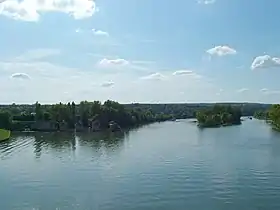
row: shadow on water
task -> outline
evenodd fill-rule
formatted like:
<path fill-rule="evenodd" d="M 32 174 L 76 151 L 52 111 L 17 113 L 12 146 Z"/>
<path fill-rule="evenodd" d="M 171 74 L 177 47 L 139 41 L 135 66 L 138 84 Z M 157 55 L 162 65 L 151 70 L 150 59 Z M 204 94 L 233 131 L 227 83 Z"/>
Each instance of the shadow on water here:
<path fill-rule="evenodd" d="M 81 147 L 85 147 L 94 149 L 96 151 L 100 151 L 102 148 L 103 152 L 109 153 L 113 151 L 116 151 L 122 148 L 125 140 L 129 134 L 129 130 L 124 132 L 117 132 L 113 133 L 109 132 L 100 132 L 92 134 L 84 133 L 77 134 L 77 141 L 79 142 L 79 146 Z"/>
<path fill-rule="evenodd" d="M 59 152 L 65 151 L 66 150 L 70 150 L 75 151 L 76 149 L 76 138 L 74 133 L 42 133 L 38 132 L 33 134 L 34 138 L 33 147 L 34 145 L 34 151 L 36 158 L 40 158 L 43 149 L 48 150 Z"/>
<path fill-rule="evenodd" d="M 114 132 L 116 133 L 108 132 L 84 133 L 47 133 L 43 132 L 25 133 L 14 133 L 11 139 L 0 143 L 0 152 L 5 153 L 9 153 L 17 149 L 21 149 L 24 147 L 29 147 L 33 145 L 35 157 L 40 158 L 43 153 L 49 153 L 47 152 L 56 153 L 60 153 L 72 151 L 74 154 L 78 146 L 79 147 L 85 147 L 93 149 L 98 151 L 102 148 L 103 152 L 108 152 L 115 151 L 119 149 L 123 146 L 124 140 L 129 135 L 129 131 L 122 132 Z"/>

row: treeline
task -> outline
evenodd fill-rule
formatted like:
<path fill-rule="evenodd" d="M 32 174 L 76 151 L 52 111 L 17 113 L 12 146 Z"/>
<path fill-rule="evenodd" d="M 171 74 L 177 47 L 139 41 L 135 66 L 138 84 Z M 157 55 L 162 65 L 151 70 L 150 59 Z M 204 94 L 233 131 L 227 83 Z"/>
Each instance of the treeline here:
<path fill-rule="evenodd" d="M 14 130 L 20 130 L 34 122 L 46 122 L 50 121 L 55 122 L 60 125 L 61 123 L 67 126 L 67 128 L 72 129 L 78 124 L 86 128 L 91 126 L 93 121 L 98 121 L 98 126 L 101 130 L 107 128 L 109 123 L 113 121 L 122 127 L 130 127 L 153 122 L 170 120 L 175 116 L 163 113 L 154 113 L 151 109 L 129 108 L 124 105 L 118 103 L 118 102 L 107 100 L 103 104 L 99 101 L 90 102 L 86 101 L 83 101 L 76 105 L 74 102 L 65 104 L 61 103 L 52 105 L 42 105 L 39 103 L 34 104 L 32 109 L 28 106 L 23 106 L 27 109 L 16 109 L 19 107 L 14 104 L 10 106 L 2 107 L 0 113 L 0 128 L 4 128 Z"/>
<path fill-rule="evenodd" d="M 243 116 L 252 116 L 258 110 L 263 111 L 268 109 L 271 105 L 267 104 L 249 103 L 219 103 L 215 104 L 211 103 L 192 103 L 170 104 L 141 104 L 137 103 L 131 104 L 120 104 L 116 102 L 108 100 L 103 103 L 96 101 L 91 102 L 85 101 L 75 104 L 74 102 L 65 104 L 62 103 L 50 105 L 49 104 L 45 105 L 38 103 L 29 105 L 27 104 L 23 104 L 0 105 L 0 128 L 10 128 L 13 130 L 20 130 L 26 127 L 28 127 L 35 122 L 54 122 L 62 124 L 71 129 L 77 124 L 83 127 L 87 127 L 91 125 L 94 120 L 99 121 L 101 129 L 107 127 L 110 121 L 114 121 L 122 127 L 129 127 L 159 121 L 163 121 L 173 119 L 195 118 L 199 110 L 209 110 L 216 106 L 220 106 L 225 107 L 230 106 L 239 110 Z"/>
<path fill-rule="evenodd" d="M 275 104 L 277 105 L 273 105 L 268 112 L 268 119 L 266 119 L 270 122 L 274 129 L 280 131 L 280 104 Z"/>
<path fill-rule="evenodd" d="M 216 105 L 214 106 L 197 112 L 196 115 L 197 120 L 200 127 L 211 127 L 226 126 L 230 125 L 239 124 L 241 123 L 241 111 L 239 107 L 233 107 L 229 105 L 225 106 L 221 105 Z"/>
<path fill-rule="evenodd" d="M 268 120 L 269 118 L 269 110 L 265 110 L 263 111 L 256 111 L 253 116 L 254 116 L 254 118 L 262 120 Z"/>
<path fill-rule="evenodd" d="M 210 108 L 216 105 L 237 107 L 241 109 L 242 116 L 253 116 L 256 111 L 263 111 L 268 110 L 271 106 L 271 104 L 249 103 L 179 103 L 171 104 L 173 103 L 165 104 L 148 104 L 135 103 L 131 104 L 123 104 L 125 108 L 132 109 L 150 110 L 154 113 L 161 114 L 161 113 L 169 115 L 173 115 L 176 118 L 195 118 L 197 110 L 205 109 L 206 108 Z M 0 110 L 8 110 L 14 115 L 18 115 L 22 112 L 26 112 L 29 113 L 34 112 L 36 104 L 12 104 L 10 105 L 0 105 Z M 79 104 L 76 104 L 76 108 L 79 109 Z M 53 105 L 42 105 L 48 107 Z"/>
<path fill-rule="evenodd" d="M 174 115 L 177 118 L 195 118 L 196 116 L 196 112 L 200 110 L 210 109 L 214 107 L 215 105 L 222 106 L 231 106 L 231 107 L 240 109 L 242 116 L 253 116 L 256 111 L 263 111 L 268 110 L 271 106 L 271 104 L 249 103 L 189 103 L 167 104 L 141 104 L 135 103 L 137 104 L 125 104 L 125 106 L 130 107 L 135 107 L 143 109 L 150 109 L 157 113 L 161 113 L 170 114 Z"/>
<path fill-rule="evenodd" d="M 280 131 L 280 104 L 274 104 L 276 105 L 272 105 L 269 109 L 265 110 L 260 110 L 255 112 L 254 117 L 257 119 L 265 120 L 272 125 L 273 129 Z"/>

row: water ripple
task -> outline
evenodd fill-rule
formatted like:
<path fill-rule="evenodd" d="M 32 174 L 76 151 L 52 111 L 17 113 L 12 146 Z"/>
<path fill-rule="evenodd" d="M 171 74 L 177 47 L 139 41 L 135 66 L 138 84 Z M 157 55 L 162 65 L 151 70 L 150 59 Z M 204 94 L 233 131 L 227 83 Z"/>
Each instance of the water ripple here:
<path fill-rule="evenodd" d="M 279 135 L 271 134 L 271 130 L 256 121 L 244 122 L 242 126 L 217 129 L 205 129 L 201 131 L 193 124 L 183 121 L 174 123 L 161 123 L 143 127 L 124 135 L 104 134 L 80 134 L 76 137 L 71 134 L 34 134 L 27 136 L 15 136 L 9 141 L 0 143 L 0 163 L 2 167 L 0 171 L 0 185 L 1 209 L 70 209 L 140 209 L 166 209 L 229 210 L 244 209 L 248 210 L 263 209 L 280 209 L 280 167 L 279 162 L 280 152 Z"/>

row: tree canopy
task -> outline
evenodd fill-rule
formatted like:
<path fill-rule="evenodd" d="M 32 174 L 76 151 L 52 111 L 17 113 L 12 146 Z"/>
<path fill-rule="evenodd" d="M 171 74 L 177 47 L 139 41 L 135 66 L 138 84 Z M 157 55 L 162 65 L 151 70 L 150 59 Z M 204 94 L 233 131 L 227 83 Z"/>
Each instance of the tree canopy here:
<path fill-rule="evenodd" d="M 261 110 L 257 111 L 254 113 L 254 118 L 258 119 L 263 120 L 269 119 L 269 111 L 268 110 L 264 111 L 259 111 Z"/>
<path fill-rule="evenodd" d="M 208 113 L 201 114 L 201 111 L 206 110 L 217 110 L 217 107 L 229 107 L 240 110 L 243 116 L 252 116 L 258 110 L 263 111 L 268 109 L 271 105 L 267 104 L 245 103 L 219 103 L 215 104 L 207 103 L 189 103 L 167 104 L 141 104 L 137 103 L 129 104 L 121 104 L 114 101 L 108 100 L 103 103 L 99 101 L 83 101 L 77 104 L 73 102 L 64 104 L 65 103 L 49 104 L 41 104 L 37 102 L 33 104 L 22 104 L 0 105 L 0 111 L 7 114 L 0 115 L 1 127 L 9 127 L 13 130 L 20 130 L 26 127 L 28 127 L 35 122 L 53 122 L 62 123 L 70 129 L 75 127 L 75 124 L 79 123 L 84 127 L 90 126 L 91 121 L 98 120 L 100 123 L 101 128 L 107 127 L 109 121 L 115 121 L 122 127 L 129 127 L 159 121 L 163 121 L 173 119 L 180 119 L 200 117 Z M 227 112 L 223 114 L 223 121 L 231 116 L 226 114 Z M 207 119 L 207 123 L 212 120 Z M 200 110 L 200 114 L 196 113 Z"/>
<path fill-rule="evenodd" d="M 269 111 L 268 114 L 268 118 L 270 121 L 274 129 L 278 130 L 279 132 L 280 130 L 280 104 L 275 104 L 277 105 L 273 105 Z"/>
<path fill-rule="evenodd" d="M 200 127 L 218 127 L 216 126 L 239 124 L 241 123 L 241 112 L 240 108 L 230 106 L 230 105 L 225 106 L 221 105 L 216 105 L 212 107 L 207 109 L 201 110 L 197 112 L 196 117 L 198 121 Z"/>
<path fill-rule="evenodd" d="M 61 103 L 50 105 L 42 105 L 38 102 L 35 103 L 32 110 L 24 109 L 19 113 L 11 110 L 17 106 L 15 105 L 9 107 L 0 113 L 0 128 L 6 128 L 23 129 L 28 123 L 26 122 L 40 122 L 42 121 L 47 122 L 49 121 L 66 124 L 69 129 L 73 129 L 77 123 L 86 128 L 91 126 L 91 122 L 97 120 L 100 124 L 101 129 L 108 127 L 109 122 L 114 122 L 123 127 L 130 127 L 153 122 L 169 120 L 175 117 L 171 114 L 159 113 L 154 112 L 150 109 L 143 109 L 135 107 L 128 107 L 117 102 L 108 100 L 103 103 L 103 104 L 99 101 L 87 102 L 89 101 L 83 101 L 76 105 L 74 102 L 65 104 Z"/>

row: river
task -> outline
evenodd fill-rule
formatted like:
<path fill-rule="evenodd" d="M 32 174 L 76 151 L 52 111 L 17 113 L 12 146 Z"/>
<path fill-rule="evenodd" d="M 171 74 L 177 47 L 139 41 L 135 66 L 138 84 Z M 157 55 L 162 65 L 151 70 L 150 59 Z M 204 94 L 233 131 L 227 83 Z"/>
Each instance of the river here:
<path fill-rule="evenodd" d="M 252 210 L 261 209 L 271 210 L 280 209 L 280 134 L 271 130 L 265 122 L 256 120 L 245 120 L 242 125 L 215 129 L 200 129 L 194 124 L 187 120 L 176 122 L 158 123 L 142 127 L 123 134 L 82 134 L 46 134 L 42 133 L 14 134 L 10 140 L 0 143 L 0 207 L 4 210 L 16 209 L 25 210 L 37 209 L 48 210 L 68 210 L 77 209 L 81 210 L 98 209 L 130 210 L 137 209 L 183 210 L 187 209 L 204 210 Z"/>

